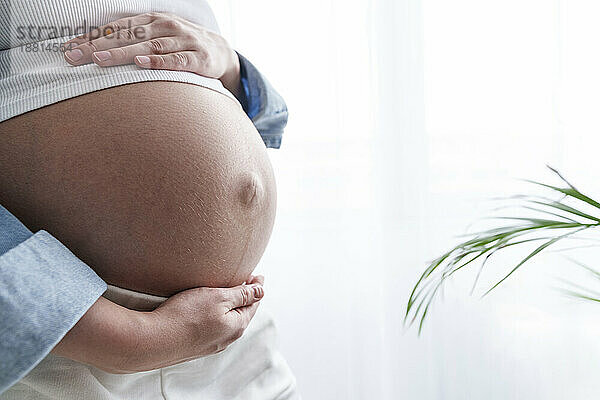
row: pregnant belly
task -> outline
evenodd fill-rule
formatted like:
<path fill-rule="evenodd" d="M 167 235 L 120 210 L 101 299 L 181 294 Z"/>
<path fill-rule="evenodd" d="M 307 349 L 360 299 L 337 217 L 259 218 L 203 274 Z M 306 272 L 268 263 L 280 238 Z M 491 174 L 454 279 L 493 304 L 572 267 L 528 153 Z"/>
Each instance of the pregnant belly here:
<path fill-rule="evenodd" d="M 187 288 L 201 286 L 233 286 L 244 281 L 257 264 L 267 244 L 274 220 L 276 198 L 274 177 L 264 146 L 256 130 L 237 104 L 222 94 L 194 85 L 172 82 L 145 82 L 111 88 L 77 97 L 18 116 L 0 124 L 0 203 L 16 215 L 33 231 L 48 230 L 109 283 L 134 290 L 160 295 L 168 295 Z"/>

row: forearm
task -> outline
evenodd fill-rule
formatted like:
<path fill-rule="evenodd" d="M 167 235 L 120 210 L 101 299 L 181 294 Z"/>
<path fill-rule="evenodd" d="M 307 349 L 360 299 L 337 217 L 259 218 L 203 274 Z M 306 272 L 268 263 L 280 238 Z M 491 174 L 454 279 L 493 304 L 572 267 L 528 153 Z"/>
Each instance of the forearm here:
<path fill-rule="evenodd" d="M 54 349 L 52 353 L 97 367 L 110 373 L 133 373 L 161 368 L 193 359 L 217 353 L 239 338 L 251 320 L 264 294 L 262 287 L 265 278 L 261 276 L 251 278 L 246 284 L 231 288 L 193 288 L 175 294 L 151 312 L 138 312 L 120 306 L 102 297 L 89 310 Z"/>
<path fill-rule="evenodd" d="M 236 97 L 241 103 L 245 103 L 245 92 L 242 84 L 241 77 L 241 71 L 240 62 L 237 54 L 235 51 L 231 50 L 230 60 L 228 64 L 229 66 L 226 71 L 224 75 L 220 79 L 224 87 Z"/>
<path fill-rule="evenodd" d="M 171 327 L 167 326 L 154 312 L 141 312 L 128 309 L 101 297 L 52 351 L 53 354 L 57 355 L 90 365 L 113 374 L 124 374 L 152 370 L 185 361 L 186 357 L 177 353 L 184 347 L 188 349 L 192 346 L 184 344 L 188 337 L 183 329 L 175 324 Z"/>
<path fill-rule="evenodd" d="M 147 313 L 139 312 L 128 309 L 114 303 L 101 296 L 75 325 L 52 350 L 53 354 L 91 365 L 111 373 L 130 373 L 138 370 L 130 361 L 138 348 L 146 327 Z"/>
<path fill-rule="evenodd" d="M 184 349 L 190 350 L 193 346 L 189 343 L 191 335 L 186 334 L 185 321 L 168 321 L 156 312 L 141 312 L 128 309 L 101 297 L 97 301 L 52 351 L 53 354 L 87 364 L 113 374 L 122 374 L 140 372 L 169 366 L 198 356 L 186 355 Z"/>

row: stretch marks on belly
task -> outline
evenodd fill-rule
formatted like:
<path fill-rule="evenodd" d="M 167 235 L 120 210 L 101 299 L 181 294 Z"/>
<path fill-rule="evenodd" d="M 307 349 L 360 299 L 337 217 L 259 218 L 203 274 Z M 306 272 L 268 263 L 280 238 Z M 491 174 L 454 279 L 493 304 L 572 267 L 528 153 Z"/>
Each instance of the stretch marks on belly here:
<path fill-rule="evenodd" d="M 168 295 L 183 289 L 200 286 L 232 286 L 244 281 L 259 261 L 267 244 L 275 217 L 276 195 L 273 172 L 262 139 L 237 103 L 217 92 L 190 84 L 171 82 L 144 82 L 111 88 L 77 97 L 18 116 L 0 124 L 0 202 L 33 230 L 45 229 L 54 235 L 109 283 L 134 290 L 160 295 Z"/>

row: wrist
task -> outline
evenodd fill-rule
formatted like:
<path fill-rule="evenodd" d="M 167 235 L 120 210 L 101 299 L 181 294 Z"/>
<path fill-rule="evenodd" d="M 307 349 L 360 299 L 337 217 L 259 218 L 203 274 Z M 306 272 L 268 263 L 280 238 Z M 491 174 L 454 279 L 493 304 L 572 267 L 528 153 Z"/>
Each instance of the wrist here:
<path fill-rule="evenodd" d="M 101 296 L 55 347 L 52 352 L 57 355 L 94 366 L 111 373 L 122 373 L 135 372 L 135 366 L 130 363 L 130 359 L 137 351 L 143 337 L 142 333 L 146 326 L 144 313 L 134 311 L 120 306 Z"/>
<path fill-rule="evenodd" d="M 241 68 L 239 58 L 236 52 L 231 49 L 230 52 L 230 60 L 228 64 L 229 67 L 227 69 L 220 79 L 224 87 L 228 90 L 239 100 L 244 96 L 244 92 L 241 81 Z"/>
<path fill-rule="evenodd" d="M 126 371 L 137 372 L 146 371 L 163 367 L 174 364 L 182 360 L 182 358 L 178 353 L 182 346 L 178 341 L 181 337 L 181 333 L 175 334 L 177 327 L 177 321 L 172 321 L 165 318 L 160 312 L 153 311 L 151 312 L 139 312 L 131 320 L 134 327 L 130 332 L 131 337 L 126 343 L 123 349 L 124 353 L 121 364 L 118 369 Z"/>

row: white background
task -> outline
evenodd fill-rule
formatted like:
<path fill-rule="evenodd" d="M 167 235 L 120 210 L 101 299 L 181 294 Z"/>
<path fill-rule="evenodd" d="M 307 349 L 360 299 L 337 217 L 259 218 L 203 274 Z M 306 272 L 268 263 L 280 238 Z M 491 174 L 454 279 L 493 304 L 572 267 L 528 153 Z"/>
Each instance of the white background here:
<path fill-rule="evenodd" d="M 598 158 L 600 123 L 600 5 L 597 1 L 569 0 L 444 0 L 301 1 L 211 1 L 226 39 L 256 64 L 285 98 L 291 114 L 281 150 L 269 151 L 278 180 L 278 216 L 272 238 L 258 271 L 266 275 L 265 307 L 274 314 L 279 327 L 281 348 L 295 374 L 304 399 L 593 399 L 600 393 L 600 306 L 567 299 L 559 291 L 562 276 L 585 284 L 576 267 L 554 251 L 541 255 L 483 300 L 479 295 L 513 266 L 521 252 L 501 255 L 485 268 L 477 295 L 469 296 L 474 270 L 457 274 L 430 315 L 421 337 L 401 324 L 409 292 L 427 262 L 458 241 L 457 237 L 494 208 L 492 197 L 535 191 L 519 177 L 557 183 L 544 164 L 552 164 L 588 194 L 600 197 Z M 594 262 L 594 251 L 573 253 Z"/>

